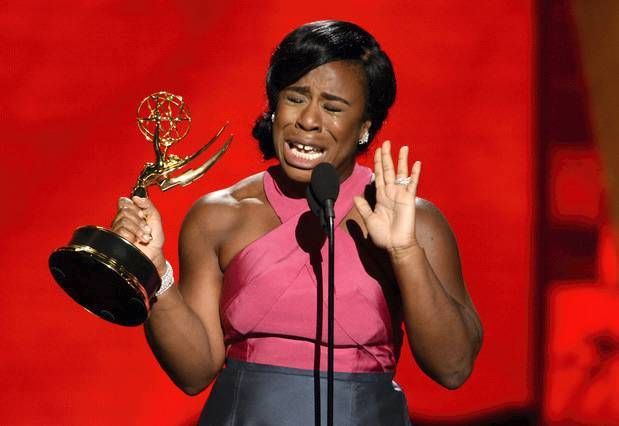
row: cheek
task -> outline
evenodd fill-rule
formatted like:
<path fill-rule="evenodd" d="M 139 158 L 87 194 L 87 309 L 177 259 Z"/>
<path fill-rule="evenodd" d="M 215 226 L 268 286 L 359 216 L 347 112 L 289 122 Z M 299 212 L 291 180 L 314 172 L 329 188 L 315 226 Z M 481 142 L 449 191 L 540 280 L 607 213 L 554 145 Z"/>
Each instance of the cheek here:
<path fill-rule="evenodd" d="M 281 150 L 281 142 L 280 144 L 281 139 L 280 134 L 281 136 L 281 132 L 274 125 L 272 133 L 273 144 L 276 153 L 278 156 Z"/>
<path fill-rule="evenodd" d="M 280 126 L 284 126 L 288 124 L 296 122 L 296 112 L 294 108 L 290 106 L 280 104 L 277 109 L 275 114 L 276 114 L 275 124 L 279 124 Z"/>
<path fill-rule="evenodd" d="M 276 155 L 279 156 L 283 148 L 283 138 L 284 140 L 283 134 L 284 134 L 281 123 L 283 123 L 280 118 L 276 118 L 273 124 L 272 129 L 272 135 L 273 143 Z"/>
<path fill-rule="evenodd" d="M 337 136 L 337 140 L 341 143 L 347 145 L 349 144 L 356 145 L 356 144 L 360 130 L 360 127 L 357 121 L 350 120 L 345 122 L 333 122 L 332 129 L 333 129 L 333 133 Z"/>

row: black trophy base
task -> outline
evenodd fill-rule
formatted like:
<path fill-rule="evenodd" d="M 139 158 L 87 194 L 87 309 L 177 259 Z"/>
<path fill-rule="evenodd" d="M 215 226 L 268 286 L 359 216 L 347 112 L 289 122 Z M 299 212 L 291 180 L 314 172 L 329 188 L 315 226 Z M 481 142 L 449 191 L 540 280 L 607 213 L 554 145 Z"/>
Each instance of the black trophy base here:
<path fill-rule="evenodd" d="M 161 284 L 161 280 L 154 264 L 137 247 L 118 235 L 104 228 L 92 226 L 85 226 L 76 229 L 68 246 L 59 248 L 52 253 L 49 259 L 49 266 L 52 274 L 57 282 L 71 298 L 93 314 L 113 323 L 126 326 L 136 326 L 142 324 L 148 317 L 151 299 Z"/>

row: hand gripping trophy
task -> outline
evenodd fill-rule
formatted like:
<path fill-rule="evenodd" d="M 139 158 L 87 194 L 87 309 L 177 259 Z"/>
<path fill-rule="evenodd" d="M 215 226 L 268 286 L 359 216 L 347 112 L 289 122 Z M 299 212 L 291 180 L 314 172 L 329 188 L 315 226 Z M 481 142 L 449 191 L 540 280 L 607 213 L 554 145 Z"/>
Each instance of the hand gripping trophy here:
<path fill-rule="evenodd" d="M 125 326 L 135 326 L 143 323 L 148 317 L 151 301 L 161 284 L 161 280 L 154 265 L 147 256 L 129 241 L 105 228 L 94 226 L 83 226 L 76 229 L 68 246 L 56 249 L 49 258 L 50 270 L 57 283 L 78 303 L 91 312 L 108 321 Z M 137 108 L 137 119 L 139 130 L 153 145 L 155 153 L 155 162 L 145 164 L 130 195 L 147 196 L 146 187 L 158 184 L 163 192 L 178 185 L 186 186 L 205 174 L 222 156 L 232 140 L 231 135 L 216 153 L 200 166 L 175 176 L 171 175 L 185 166 L 210 147 L 225 130 L 225 124 L 210 141 L 193 154 L 183 157 L 168 153 L 168 149 L 186 136 L 190 129 L 191 119 L 189 111 L 181 97 L 167 92 L 158 92 L 144 98 Z"/>

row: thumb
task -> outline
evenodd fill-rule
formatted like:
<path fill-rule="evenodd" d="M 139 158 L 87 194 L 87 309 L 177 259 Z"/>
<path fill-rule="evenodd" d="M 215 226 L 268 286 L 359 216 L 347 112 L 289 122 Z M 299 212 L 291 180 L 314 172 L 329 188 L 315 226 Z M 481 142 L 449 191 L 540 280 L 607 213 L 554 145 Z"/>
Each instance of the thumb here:
<path fill-rule="evenodd" d="M 353 199 L 355 205 L 357 209 L 361 215 L 364 220 L 366 220 L 373 212 L 369 204 L 365 198 L 359 196 L 355 196 Z"/>
<path fill-rule="evenodd" d="M 136 196 L 133 196 L 131 199 L 144 213 L 147 217 L 159 214 L 153 203 L 149 198 L 144 198 Z"/>

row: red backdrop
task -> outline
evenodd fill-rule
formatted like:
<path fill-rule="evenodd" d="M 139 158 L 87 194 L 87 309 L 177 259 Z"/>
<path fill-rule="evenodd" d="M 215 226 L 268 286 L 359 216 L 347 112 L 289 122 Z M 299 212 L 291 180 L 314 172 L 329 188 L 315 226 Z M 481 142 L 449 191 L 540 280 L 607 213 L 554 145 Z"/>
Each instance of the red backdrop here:
<path fill-rule="evenodd" d="M 434 1 L 340 2 L 317 0 L 301 7 L 282 1 L 224 3 L 209 1 L 158 2 L 105 0 L 94 2 L 13 3 L 0 14 L 3 93 L 2 111 L 3 207 L 1 214 L 0 268 L 4 277 L 0 292 L 0 341 L 6 346 L 0 353 L 0 422 L 4 424 L 176 424 L 194 421 L 207 394 L 192 399 L 178 391 L 155 363 L 140 330 L 113 326 L 84 312 L 57 287 L 47 269 L 48 253 L 67 242 L 74 228 L 83 224 L 110 224 L 117 197 L 128 193 L 141 166 L 153 153 L 135 127 L 135 107 L 144 96 L 161 89 L 184 95 L 194 117 L 192 133 L 176 152 L 187 153 L 201 145 L 227 119 L 236 138 L 228 154 L 207 176 L 190 187 L 161 195 L 156 189 L 150 193 L 162 212 L 168 240 L 166 256 L 177 265 L 176 240 L 183 215 L 199 195 L 228 185 L 265 167 L 250 135 L 251 123 L 265 104 L 263 80 L 271 50 L 286 33 L 303 22 L 331 18 L 355 21 L 374 34 L 394 61 L 398 82 L 398 99 L 379 138 L 412 146 L 413 155 L 424 162 L 420 195 L 436 203 L 452 224 L 460 245 L 466 281 L 485 325 L 485 343 L 470 381 L 458 391 L 446 391 L 422 376 L 406 351 L 399 365 L 398 379 L 406 392 L 411 411 L 422 417 L 450 418 L 474 415 L 508 406 L 529 406 L 533 397 L 531 298 L 532 293 L 533 153 L 532 120 L 533 1 L 507 2 Z"/>

